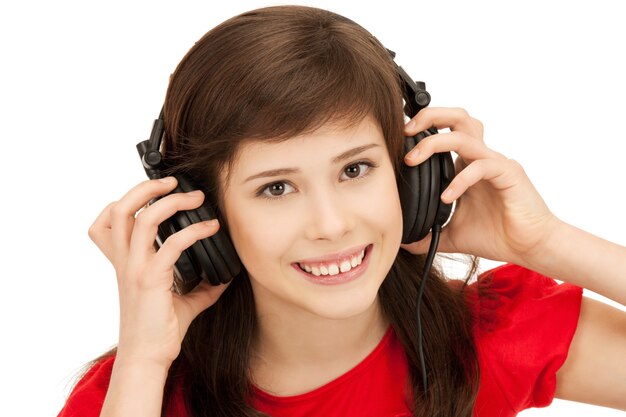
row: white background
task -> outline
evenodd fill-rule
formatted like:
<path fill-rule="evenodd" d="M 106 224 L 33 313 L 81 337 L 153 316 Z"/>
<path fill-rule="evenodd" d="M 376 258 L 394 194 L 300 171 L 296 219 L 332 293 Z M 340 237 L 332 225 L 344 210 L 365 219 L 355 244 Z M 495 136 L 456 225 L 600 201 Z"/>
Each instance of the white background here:
<path fill-rule="evenodd" d="M 116 343 L 118 319 L 117 291 L 113 269 L 87 237 L 87 228 L 105 205 L 145 178 L 134 145 L 147 137 L 162 104 L 169 76 L 188 49 L 210 28 L 239 12 L 276 3 L 257 1 L 228 2 L 190 1 L 135 3 L 128 1 L 87 2 L 49 1 L 4 2 L 0 9 L 0 133 L 3 144 L 2 248 L 3 296 L 0 305 L 3 367 L 0 376 L 1 411 L 4 416 L 54 416 L 60 410 L 75 373 L 83 364 Z M 621 2 L 536 1 L 510 2 L 388 1 L 345 3 L 335 1 L 297 2 L 333 10 L 360 23 L 397 54 L 397 60 L 414 78 L 426 81 L 435 106 L 461 106 L 485 123 L 486 145 L 520 162 L 552 211 L 563 220 L 615 243 L 626 245 L 626 222 L 623 215 L 626 88 L 624 49 L 626 35 Z M 523 416 L 619 416 L 622 412 L 556 400 L 550 408 L 523 412 Z"/>

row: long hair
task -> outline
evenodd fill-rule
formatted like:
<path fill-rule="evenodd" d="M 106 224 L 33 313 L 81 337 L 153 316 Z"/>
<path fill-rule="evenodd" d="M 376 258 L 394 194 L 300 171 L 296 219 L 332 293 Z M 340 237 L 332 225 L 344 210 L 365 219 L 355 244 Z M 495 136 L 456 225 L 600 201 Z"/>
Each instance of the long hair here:
<path fill-rule="evenodd" d="M 219 179 L 221 170 L 230 167 L 240 146 L 248 140 L 284 141 L 294 136 L 313 131 L 329 121 L 337 121 L 349 126 L 369 114 L 380 124 L 398 181 L 403 163 L 403 101 L 400 80 L 388 52 L 370 33 L 352 21 L 329 11 L 303 6 L 282 6 L 258 9 L 233 17 L 209 31 L 187 53 L 171 76 L 164 107 L 165 131 L 163 151 L 171 173 L 183 173 L 205 192 L 207 201 L 212 201 L 219 216 L 223 211 L 222 191 Z M 379 291 L 382 311 L 404 347 L 409 364 L 409 388 L 414 416 L 471 416 L 478 389 L 479 368 L 472 333 L 472 319 L 461 288 L 452 286 L 434 264 L 427 281 L 423 298 L 422 318 L 429 383 L 427 393 L 423 390 L 417 344 L 416 298 L 426 257 L 400 250 Z M 171 366 L 165 391 L 163 411 L 175 385 L 182 386 L 187 408 L 193 417 L 264 416 L 250 406 L 251 387 L 249 370 L 251 343 L 256 327 L 255 306 L 249 278 L 244 268 L 214 305 L 200 314 L 191 324 L 183 341 L 181 353 Z M 175 290 L 183 294 L 190 290 L 175 276 Z M 473 257 L 468 280 L 477 269 L 477 260 Z"/>

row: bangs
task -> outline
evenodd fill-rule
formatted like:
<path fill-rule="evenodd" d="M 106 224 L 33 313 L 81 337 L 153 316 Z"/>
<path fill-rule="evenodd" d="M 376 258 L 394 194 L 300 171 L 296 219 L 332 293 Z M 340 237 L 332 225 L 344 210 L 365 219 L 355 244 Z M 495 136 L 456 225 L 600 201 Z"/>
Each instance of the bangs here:
<path fill-rule="evenodd" d="M 172 76 L 165 104 L 166 152 L 176 168 L 193 172 L 199 180 L 207 177 L 207 167 L 211 167 L 209 175 L 214 176 L 219 167 L 231 166 L 240 145 L 247 141 L 262 141 L 278 142 L 312 132 L 328 122 L 351 127 L 369 115 L 379 124 L 395 169 L 402 160 L 403 107 L 401 83 L 390 54 L 368 31 L 347 19 L 328 11 L 277 7 L 249 12 L 227 20 L 207 33 L 185 56 Z"/>
<path fill-rule="evenodd" d="M 250 98 L 243 113 L 249 116 L 241 122 L 246 129 L 240 133 L 249 138 L 279 141 L 302 134 L 309 133 L 327 123 L 340 123 L 347 126 L 357 123 L 370 113 L 383 127 L 388 127 L 394 118 L 402 118 L 402 107 L 400 86 L 390 58 L 383 56 L 377 57 L 387 65 L 381 66 L 381 62 L 375 63 L 328 34 L 312 39 L 310 32 L 307 39 L 290 38 L 283 44 L 274 47 L 286 55 L 296 55 L 293 59 L 271 60 L 272 50 L 268 50 L 268 59 L 254 62 L 249 70 L 257 75 L 254 79 L 257 83 L 247 85 Z M 308 53 L 297 56 L 295 51 L 303 49 L 303 44 L 307 46 Z M 374 45 L 363 45 L 372 50 Z M 294 49 L 292 54 L 287 53 L 288 49 Z"/>

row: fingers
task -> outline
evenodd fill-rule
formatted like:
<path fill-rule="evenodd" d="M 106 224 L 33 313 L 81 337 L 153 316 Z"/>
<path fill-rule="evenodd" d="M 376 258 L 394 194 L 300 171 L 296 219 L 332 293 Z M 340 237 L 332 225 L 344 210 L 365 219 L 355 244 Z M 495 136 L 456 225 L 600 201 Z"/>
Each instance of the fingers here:
<path fill-rule="evenodd" d="M 480 121 L 471 117 L 464 108 L 447 108 L 427 107 L 418 112 L 416 116 L 405 126 L 405 133 L 412 135 L 434 126 L 438 129 L 448 128 L 452 131 L 462 131 L 481 140 L 483 135 L 483 126 Z"/>
<path fill-rule="evenodd" d="M 516 161 L 508 159 L 480 159 L 471 163 L 462 171 L 457 175 L 442 194 L 441 199 L 444 203 L 450 203 L 463 194 L 468 188 L 482 180 L 487 180 L 494 188 L 502 190 L 512 187 L 516 184 L 515 176 L 521 167 Z"/>
<path fill-rule="evenodd" d="M 123 262 L 129 251 L 131 236 L 134 227 L 135 219 L 135 214 L 152 199 L 162 195 L 166 194 L 174 189 L 177 183 L 174 178 L 170 177 L 157 180 L 147 180 L 137 185 L 130 190 L 118 201 L 110 207 L 111 243 L 113 250 L 113 255 L 117 262 Z"/>
<path fill-rule="evenodd" d="M 145 231 L 139 235 L 147 242 L 141 245 L 145 248 L 152 248 L 156 234 L 155 222 L 159 223 L 171 215 L 177 210 L 195 208 L 202 202 L 201 192 L 194 194 L 176 194 L 180 200 L 172 201 L 167 198 L 162 199 L 153 205 L 160 207 L 164 205 L 165 211 L 161 216 L 157 216 L 158 210 L 145 210 L 149 201 L 156 197 L 169 193 L 177 183 L 175 179 L 170 177 L 160 180 L 147 180 L 130 189 L 119 201 L 112 202 L 105 207 L 90 227 L 88 231 L 89 237 L 115 266 L 115 260 L 122 261 L 128 256 L 136 221 L 135 216 L 138 211 L 137 219 L 142 219 L 139 223 L 148 225 L 148 237 Z"/>
<path fill-rule="evenodd" d="M 461 131 L 455 131 L 447 133 L 442 133 L 426 137 L 421 141 L 405 156 L 405 160 L 408 165 L 414 166 L 426 160 L 435 153 L 451 151 L 454 151 L 467 161 L 489 158 L 502 159 L 506 159 L 505 156 L 486 147 L 484 143 Z"/>
<path fill-rule="evenodd" d="M 199 207 L 202 203 L 204 199 L 204 195 L 201 191 L 197 190 L 189 193 L 177 193 L 169 195 L 157 201 L 139 213 L 135 219 L 131 237 L 129 251 L 137 257 L 140 262 L 146 260 L 148 256 L 154 252 L 154 244 L 159 224 L 169 218 L 177 212 L 183 210 L 190 210 Z"/>
<path fill-rule="evenodd" d="M 470 116 L 463 108 L 425 108 L 418 113 L 405 128 L 405 134 L 413 135 L 434 125 L 437 129 L 450 128 L 451 132 L 429 136 L 420 141 L 404 158 L 407 165 L 414 166 L 428 159 L 435 153 L 454 151 L 460 156 L 455 162 L 455 170 L 457 174 L 463 171 L 472 161 L 492 159 L 501 160 L 508 160 L 504 155 L 489 148 L 483 142 L 483 124 L 478 120 Z M 445 196 L 449 199 L 458 197 L 459 192 Z"/>
<path fill-rule="evenodd" d="M 90 238 L 103 253 L 111 263 L 113 261 L 113 249 L 112 244 L 110 216 L 110 209 L 116 202 L 112 202 L 105 207 L 90 227 L 88 231 L 88 235 Z"/>
<path fill-rule="evenodd" d="M 210 236 L 216 233 L 219 228 L 219 222 L 215 219 L 210 221 L 197 223 L 191 225 L 173 234 L 166 239 L 154 258 L 153 263 L 154 272 L 159 273 L 170 271 L 175 263 L 179 258 L 183 251 L 188 248 L 194 243 L 199 240 Z"/>

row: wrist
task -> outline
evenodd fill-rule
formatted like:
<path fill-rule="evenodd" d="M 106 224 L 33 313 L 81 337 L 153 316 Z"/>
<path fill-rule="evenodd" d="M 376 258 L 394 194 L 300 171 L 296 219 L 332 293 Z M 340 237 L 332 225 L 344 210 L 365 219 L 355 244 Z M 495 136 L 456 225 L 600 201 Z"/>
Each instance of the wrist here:
<path fill-rule="evenodd" d="M 105 417 L 130 416 L 156 416 L 160 415 L 162 408 L 164 389 L 166 383 L 169 367 L 157 362 L 140 357 L 118 354 L 115 359 L 109 385 L 100 416 Z"/>
<path fill-rule="evenodd" d="M 546 224 L 544 228 L 544 237 L 539 243 L 534 246 L 532 251 L 526 253 L 518 257 L 513 263 L 534 271 L 546 274 L 552 273 L 558 265 L 559 259 L 563 250 L 569 250 L 565 248 L 569 243 L 565 237 L 568 233 L 568 231 L 572 226 L 558 218 L 554 215 Z"/>
<path fill-rule="evenodd" d="M 128 352 L 121 351 L 118 349 L 115 360 L 114 367 L 128 369 L 138 370 L 155 376 L 162 375 L 166 375 L 172 362 L 164 359 L 156 359 L 140 354 L 132 354 Z"/>

